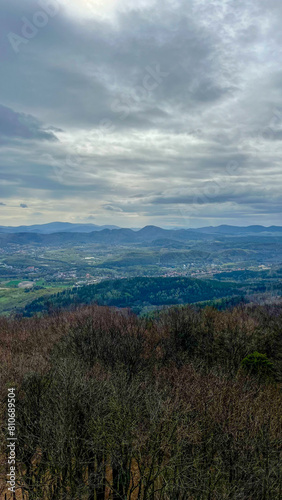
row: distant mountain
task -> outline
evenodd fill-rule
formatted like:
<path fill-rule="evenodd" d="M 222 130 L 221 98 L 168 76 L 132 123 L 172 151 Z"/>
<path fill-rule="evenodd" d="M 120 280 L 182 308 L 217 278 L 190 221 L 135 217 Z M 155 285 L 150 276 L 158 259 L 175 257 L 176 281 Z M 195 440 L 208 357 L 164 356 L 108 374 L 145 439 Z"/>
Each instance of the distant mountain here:
<path fill-rule="evenodd" d="M 53 222 L 49 223 L 26 226 L 0 226 L 0 233 L 10 233 L 8 234 L 23 233 L 50 234 L 59 233 L 90 233 L 95 231 L 114 230 L 119 230 L 123 233 L 115 233 L 115 237 L 122 237 L 126 234 L 128 235 L 133 232 L 138 234 L 138 239 L 147 241 L 165 238 L 171 239 L 172 235 L 177 236 L 176 240 L 186 240 L 189 233 L 189 239 L 195 239 L 199 238 L 199 234 L 212 235 L 216 234 L 229 235 L 240 235 L 266 233 L 282 233 L 282 226 L 271 226 L 267 227 L 260 225 L 253 225 L 244 227 L 228 225 L 211 226 L 192 229 L 176 228 L 166 229 L 151 225 L 147 225 L 141 229 L 133 228 L 129 229 L 120 227 L 113 225 L 98 225 L 89 223 L 85 224 L 64 222 Z"/>
<path fill-rule="evenodd" d="M 24 232 L 13 233 L 11 234 L 0 231 L 0 245 L 4 246 L 11 244 L 25 245 L 30 244 L 38 246 L 63 246 L 79 244 L 95 243 L 101 245 L 140 244 L 153 244 L 154 241 L 162 239 L 174 241 L 205 240 L 214 239 L 213 235 L 197 233 L 193 230 L 168 230 L 152 226 L 147 226 L 138 231 L 126 228 L 116 229 L 108 229 L 96 230 L 86 233 L 64 231 L 52 233 Z"/>
<path fill-rule="evenodd" d="M 0 245 L 4 246 L 12 244 L 22 245 L 51 246 L 63 246 L 92 243 L 100 245 L 142 245 L 163 246 L 158 243 L 164 241 L 167 243 L 169 241 L 181 243 L 191 241 L 211 241 L 217 239 L 228 239 L 229 242 L 234 239 L 234 245 L 237 240 L 239 244 L 244 243 L 246 238 L 250 240 L 250 244 L 254 245 L 254 239 L 258 243 L 262 243 L 261 238 L 264 240 L 271 237 L 275 239 L 282 236 L 282 227 L 274 226 L 267 228 L 263 226 L 252 226 L 241 228 L 234 226 L 224 226 L 195 229 L 182 229 L 176 230 L 164 229 L 154 226 L 147 226 L 137 231 L 127 228 L 104 228 L 101 226 L 89 225 L 92 232 L 86 231 L 87 225 L 73 225 L 67 226 L 68 223 L 51 223 L 42 229 L 41 225 L 41 232 L 34 230 L 36 226 L 31 226 L 33 230 L 27 231 L 26 227 L 12 228 L 18 231 L 8 232 L 0 229 Z M 61 229 L 60 231 L 54 232 L 58 224 Z M 85 229 L 80 231 L 81 227 Z"/>
<path fill-rule="evenodd" d="M 100 226 L 95 224 L 76 224 L 65 222 L 54 222 L 50 223 L 42 224 L 27 226 L 19 226 L 15 227 L 11 226 L 0 226 L 0 232 L 5 233 L 26 233 L 49 234 L 63 232 L 89 233 L 95 231 L 101 231 L 105 229 L 118 229 L 118 226 L 112 225 L 104 225 Z"/>
<path fill-rule="evenodd" d="M 272 226 L 266 227 L 261 225 L 241 226 L 221 225 L 215 227 L 213 226 L 198 228 L 194 231 L 207 234 L 213 234 L 236 235 L 240 235 L 266 233 L 282 233 L 282 226 Z"/>

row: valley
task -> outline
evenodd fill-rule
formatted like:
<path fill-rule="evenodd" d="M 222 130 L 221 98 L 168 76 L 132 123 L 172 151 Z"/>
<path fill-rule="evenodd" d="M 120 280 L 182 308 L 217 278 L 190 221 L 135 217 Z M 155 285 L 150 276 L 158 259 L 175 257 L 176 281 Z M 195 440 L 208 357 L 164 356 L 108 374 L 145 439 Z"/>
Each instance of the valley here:
<path fill-rule="evenodd" d="M 0 232 L 0 313 L 5 315 L 20 312 L 33 301 L 48 297 L 63 291 L 88 286 L 94 286 L 111 281 L 140 278 L 181 278 L 215 282 L 217 286 L 223 283 L 229 283 L 229 290 L 227 296 L 241 295 L 245 296 L 262 293 L 273 297 L 280 296 L 280 286 L 282 275 L 282 228 L 265 228 L 261 226 L 246 228 L 239 228 L 230 226 L 215 228 L 202 228 L 195 230 L 168 230 L 152 226 L 148 226 L 138 231 L 127 229 L 101 229 L 101 231 L 83 232 L 38 233 L 30 232 L 20 233 Z M 201 296 L 190 297 L 189 302 L 212 300 L 219 297 L 205 294 Z M 172 293 L 171 302 L 167 299 L 165 303 L 173 304 L 177 302 Z M 145 301 L 147 306 L 154 305 Z"/>

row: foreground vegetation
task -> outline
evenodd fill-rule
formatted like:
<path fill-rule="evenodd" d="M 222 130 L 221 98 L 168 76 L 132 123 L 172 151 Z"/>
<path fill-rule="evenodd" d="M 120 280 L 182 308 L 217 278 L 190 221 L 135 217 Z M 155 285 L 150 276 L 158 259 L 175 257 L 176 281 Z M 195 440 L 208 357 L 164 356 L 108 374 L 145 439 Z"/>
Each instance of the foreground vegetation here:
<path fill-rule="evenodd" d="M 208 308 L 196 310 L 188 306 L 159 312 L 153 319 L 139 318 L 126 310 L 116 311 L 107 307 L 88 306 L 75 310 L 38 318 L 0 318 L 1 359 L 1 407 L 2 423 L 6 418 L 6 387 L 17 386 L 17 437 L 18 482 L 26 499 L 71 500 L 138 499 L 199 500 L 227 499 L 280 500 L 282 491 L 282 411 L 281 379 L 282 347 L 282 306 L 245 306 L 223 311 Z M 5 476 L 5 426 L 3 426 L 2 472 Z"/>

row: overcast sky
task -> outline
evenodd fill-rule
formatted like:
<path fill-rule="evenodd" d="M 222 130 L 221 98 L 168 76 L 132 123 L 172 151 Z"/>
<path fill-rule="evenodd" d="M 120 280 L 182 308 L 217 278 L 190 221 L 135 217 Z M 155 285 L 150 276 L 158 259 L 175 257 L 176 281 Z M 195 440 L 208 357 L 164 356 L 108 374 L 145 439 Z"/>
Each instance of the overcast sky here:
<path fill-rule="evenodd" d="M 282 0 L 188 0 L 174 1 L 158 0 L 0 0 L 1 17 L 0 22 L 0 164 L 1 172 L 0 205 L 2 226 L 50 222 L 55 220 L 138 227 L 148 224 L 188 227 L 225 224 L 281 224 L 282 142 Z"/>

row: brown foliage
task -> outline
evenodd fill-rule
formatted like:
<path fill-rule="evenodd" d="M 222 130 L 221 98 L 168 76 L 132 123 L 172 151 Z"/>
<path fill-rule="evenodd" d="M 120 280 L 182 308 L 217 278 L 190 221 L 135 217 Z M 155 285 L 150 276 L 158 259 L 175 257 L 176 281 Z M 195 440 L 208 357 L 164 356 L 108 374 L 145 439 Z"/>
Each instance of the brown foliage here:
<path fill-rule="evenodd" d="M 18 389 L 19 476 L 30 498 L 98 500 L 111 499 L 201 500 L 231 499 L 280 500 L 282 488 L 281 450 L 282 446 L 281 344 L 282 316 L 280 307 L 244 307 L 222 312 L 209 308 L 198 310 L 188 307 L 170 309 L 151 319 L 140 319 L 129 312 L 90 305 L 80 309 L 40 318 L 0 319 L 2 398 L 2 419 L 5 414 L 6 385 L 16 385 Z M 276 380 L 261 380 L 244 374 L 240 367 L 241 359 L 255 350 L 266 353 L 274 363 Z"/>

